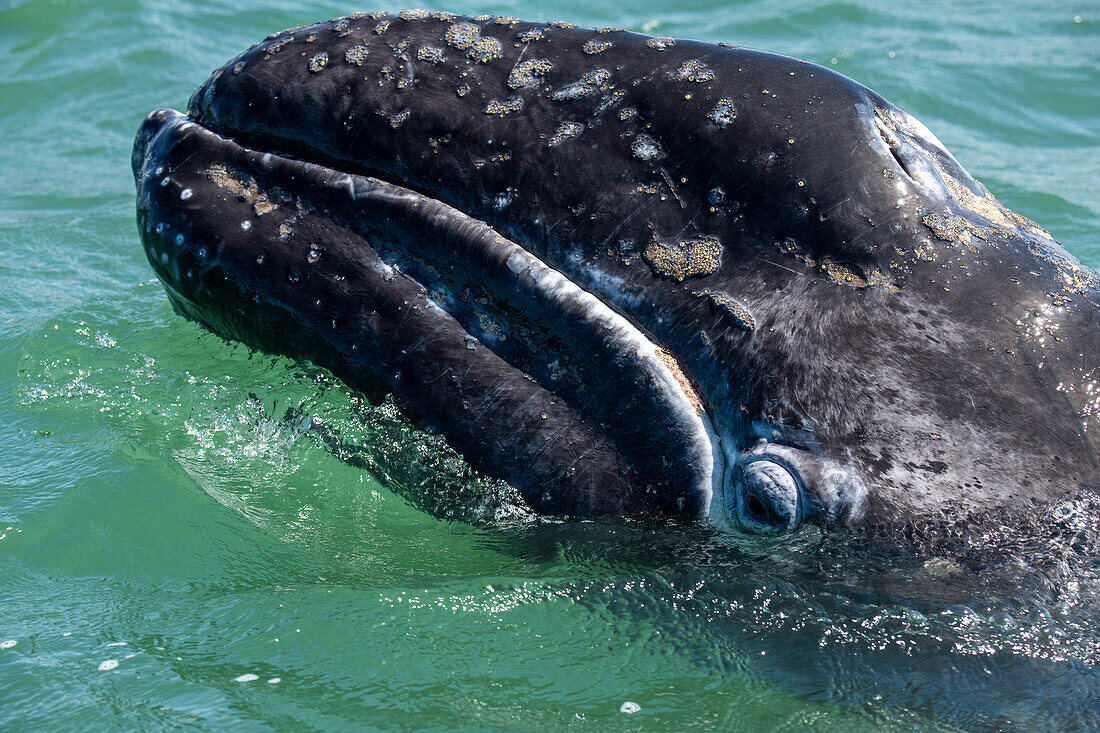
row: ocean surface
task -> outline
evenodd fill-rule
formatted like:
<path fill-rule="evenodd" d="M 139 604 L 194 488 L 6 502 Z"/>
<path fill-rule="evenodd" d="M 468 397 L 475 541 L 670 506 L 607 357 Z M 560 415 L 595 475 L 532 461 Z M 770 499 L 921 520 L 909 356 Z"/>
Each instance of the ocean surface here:
<path fill-rule="evenodd" d="M 360 10 L 400 10 L 402 5 L 302 2 L 0 0 L 0 671 L 1 730 L 337 730 L 352 729 L 641 730 L 1036 730 L 1100 728 L 1100 608 L 1096 556 L 1082 561 L 1055 532 L 1015 570 L 941 557 L 890 557 L 809 531 L 768 543 L 716 536 L 704 528 L 629 522 L 539 522 L 506 505 L 430 513 L 416 496 L 480 496 L 489 491 L 438 439 L 409 424 L 391 404 L 371 406 L 321 369 L 232 345 L 173 314 L 138 242 L 129 159 L 133 135 L 148 110 L 183 106 L 211 70 L 271 32 Z M 795 0 L 748 2 L 471 2 L 445 10 L 576 22 L 750 46 L 801 57 L 848 74 L 918 116 L 1004 204 L 1037 221 L 1092 268 L 1100 267 L 1100 8 L 1094 1 L 910 2 Z M 1099 514 L 1085 506 L 1072 519 L 1095 533 Z"/>

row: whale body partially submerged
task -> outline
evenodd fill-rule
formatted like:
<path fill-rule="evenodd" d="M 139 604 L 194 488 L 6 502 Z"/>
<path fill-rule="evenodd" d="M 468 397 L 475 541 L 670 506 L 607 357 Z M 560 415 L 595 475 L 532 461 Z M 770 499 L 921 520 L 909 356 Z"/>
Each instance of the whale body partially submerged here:
<path fill-rule="evenodd" d="M 176 309 L 224 336 L 322 364 L 359 389 L 391 389 L 478 468 L 512 483 L 539 512 L 580 516 L 661 514 L 697 517 L 754 531 L 790 531 L 805 523 L 871 524 L 939 514 L 1028 514 L 1100 485 L 1100 297 L 1096 276 L 1032 222 L 1002 206 L 921 123 L 857 82 L 814 64 L 755 50 L 564 24 L 407 11 L 356 15 L 272 35 L 220 68 L 193 94 L 187 114 L 158 109 L 143 122 L 134 147 L 138 223 L 148 257 Z"/>

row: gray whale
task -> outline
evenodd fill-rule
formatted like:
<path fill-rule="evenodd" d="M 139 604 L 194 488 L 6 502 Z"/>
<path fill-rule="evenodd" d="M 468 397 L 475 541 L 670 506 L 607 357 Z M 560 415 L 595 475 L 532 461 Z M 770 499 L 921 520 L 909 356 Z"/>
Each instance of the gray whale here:
<path fill-rule="evenodd" d="M 618 514 L 698 517 L 752 531 L 788 531 L 808 522 L 837 525 L 872 524 L 938 515 L 1026 515 L 1100 485 L 1100 298 L 1096 276 L 1031 221 L 1007 209 L 965 171 L 926 127 L 867 88 L 822 66 L 760 51 L 604 29 L 414 10 L 360 14 L 272 35 L 218 69 L 193 95 L 187 114 L 157 109 L 140 125 L 133 156 L 139 229 L 150 261 L 177 311 L 230 338 L 325 365 L 357 389 L 391 389 L 481 470 L 511 482 L 537 512 L 579 516 Z"/>

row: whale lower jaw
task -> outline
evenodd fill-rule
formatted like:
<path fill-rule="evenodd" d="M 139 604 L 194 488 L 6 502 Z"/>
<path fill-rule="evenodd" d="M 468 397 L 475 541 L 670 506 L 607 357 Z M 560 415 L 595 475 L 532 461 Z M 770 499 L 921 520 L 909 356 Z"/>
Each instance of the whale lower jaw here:
<path fill-rule="evenodd" d="M 458 209 L 394 183 L 243 146 L 169 109 L 148 116 L 136 140 L 133 163 L 138 184 L 138 219 L 147 254 L 177 310 L 220 333 L 263 349 L 317 360 L 358 387 L 381 380 L 442 431 L 475 466 L 511 482 L 538 511 L 576 515 L 639 514 L 703 515 L 719 509 L 727 449 L 734 442 L 714 427 L 694 382 L 672 355 L 610 305 L 520 245 Z"/>

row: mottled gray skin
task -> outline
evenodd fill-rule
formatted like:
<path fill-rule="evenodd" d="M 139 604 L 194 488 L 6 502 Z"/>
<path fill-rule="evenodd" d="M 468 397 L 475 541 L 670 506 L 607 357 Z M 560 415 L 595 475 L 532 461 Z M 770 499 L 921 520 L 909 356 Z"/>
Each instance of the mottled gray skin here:
<path fill-rule="evenodd" d="M 368 14 L 278 33 L 229 62 L 195 92 L 186 119 L 164 110 L 149 115 L 134 146 L 139 222 L 150 259 L 179 310 L 226 335 L 268 349 L 315 359 L 364 389 L 381 378 L 483 470 L 511 481 L 537 510 L 564 514 L 703 514 L 750 529 L 790 530 L 807 521 L 870 524 L 968 512 L 1026 514 L 1100 483 L 1100 301 L 1096 277 L 1033 223 L 1003 207 L 915 120 L 866 88 L 825 68 L 775 54 L 623 32 L 406 10 L 400 17 Z M 668 351 L 691 386 L 679 388 L 634 347 L 637 334 Z M 588 294 L 554 290 L 531 269 L 516 273 L 516 250 L 532 254 Z M 604 328 L 593 314 L 602 301 L 639 330 Z M 683 409 L 686 398 L 702 404 L 702 417 Z"/>

